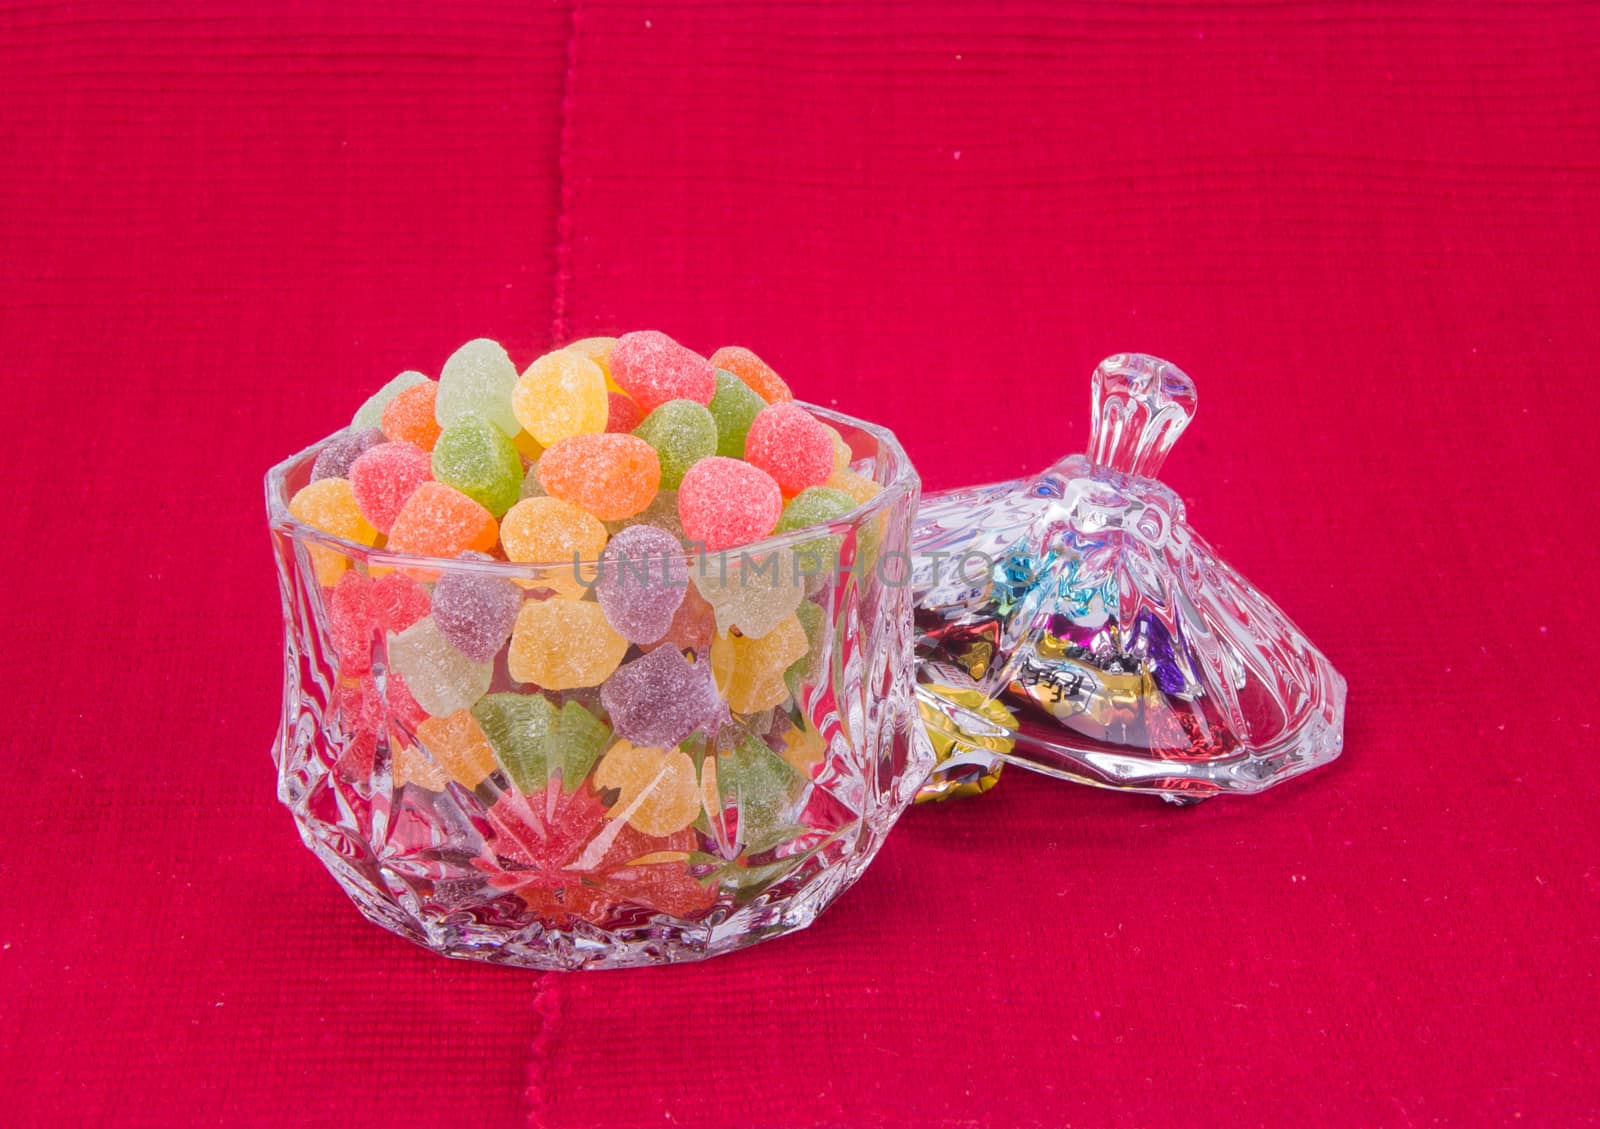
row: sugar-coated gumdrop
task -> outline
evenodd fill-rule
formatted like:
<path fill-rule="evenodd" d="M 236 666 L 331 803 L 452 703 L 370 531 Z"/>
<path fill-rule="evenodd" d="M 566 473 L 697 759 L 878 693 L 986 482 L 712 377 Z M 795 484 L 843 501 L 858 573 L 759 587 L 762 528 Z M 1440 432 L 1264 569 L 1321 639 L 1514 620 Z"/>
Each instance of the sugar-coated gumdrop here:
<path fill-rule="evenodd" d="M 399 672 L 390 669 L 386 681 L 386 695 L 390 719 L 414 733 L 415 727 L 428 717 L 427 712 L 416 701 Z"/>
<path fill-rule="evenodd" d="M 538 496 L 523 499 L 509 510 L 500 524 L 501 544 L 508 559 L 517 562 L 550 565 L 536 580 L 524 583 L 530 587 L 548 587 L 561 594 L 579 597 L 594 575 L 592 562 L 598 559 L 607 542 L 607 529 L 598 519 L 576 506 L 553 497 Z"/>
<path fill-rule="evenodd" d="M 770 473 L 785 495 L 794 495 L 812 486 L 823 485 L 834 471 L 834 448 L 825 426 L 802 407 L 790 401 L 770 405 L 761 411 L 752 423 L 746 438 L 745 456 L 748 462 Z"/>
<path fill-rule="evenodd" d="M 463 654 L 477 662 L 491 662 L 509 636 L 522 600 L 520 588 L 508 578 L 465 568 L 451 568 L 443 571 L 435 584 L 432 596 L 432 616 L 441 633 Z M 457 560 L 493 561 L 487 555 L 474 552 L 462 553 Z"/>
<path fill-rule="evenodd" d="M 824 423 L 823 426 L 829 435 L 834 450 L 834 467 L 835 471 L 847 469 L 854 456 L 853 450 L 850 445 L 839 431 L 831 425 Z"/>
<path fill-rule="evenodd" d="M 435 382 L 425 381 L 403 390 L 390 401 L 384 410 L 381 419 L 382 430 L 389 440 L 409 442 L 430 452 L 442 430 L 435 417 L 435 403 L 438 387 Z"/>
<path fill-rule="evenodd" d="M 588 357 L 572 350 L 555 350 L 536 359 L 519 378 L 512 396 L 513 411 L 522 428 L 544 446 L 575 435 L 606 431 L 608 421 L 608 397 L 603 369 Z"/>
<path fill-rule="evenodd" d="M 353 429 L 381 428 L 384 411 L 390 402 L 402 392 L 413 386 L 427 382 L 427 377 L 416 371 L 405 371 L 396 376 L 365 401 L 354 416 L 351 425 Z"/>
<path fill-rule="evenodd" d="M 753 734 L 743 734 L 730 741 L 720 742 L 716 757 L 707 758 L 706 774 L 714 773 L 719 816 L 731 805 L 737 809 L 737 838 L 742 851 L 756 854 L 789 839 L 801 829 L 793 825 L 794 807 L 805 780 L 761 739 Z"/>
<path fill-rule="evenodd" d="M 583 355 L 598 365 L 605 374 L 608 388 L 613 391 L 620 391 L 620 387 L 613 384 L 610 373 L 610 357 L 618 339 L 614 337 L 598 336 L 580 339 L 565 346 L 565 348 Z"/>
<path fill-rule="evenodd" d="M 351 466 L 350 478 L 356 501 L 363 515 L 375 527 L 387 535 L 404 504 L 422 483 L 432 480 L 431 456 L 419 447 L 405 441 L 389 441 L 375 446 L 358 457 Z"/>
<path fill-rule="evenodd" d="M 498 693 L 485 696 L 471 710 L 486 734 L 510 780 L 525 795 L 545 790 L 553 777 L 559 776 L 565 793 L 576 791 L 601 753 L 611 741 L 611 729 L 576 701 L 557 707 L 543 694 Z"/>
<path fill-rule="evenodd" d="M 715 611 L 717 632 L 724 633 L 737 629 L 740 634 L 752 638 L 762 638 L 791 615 L 804 598 L 807 578 L 806 568 L 814 564 L 818 571 L 831 568 L 833 564 L 802 560 L 794 550 L 783 548 L 759 554 L 741 554 L 738 559 L 721 556 L 703 556 L 690 571 L 692 584 Z"/>
<path fill-rule="evenodd" d="M 296 492 L 289 502 L 289 511 L 294 518 L 326 533 L 366 546 L 376 544 L 379 533 L 359 512 L 349 480 L 330 478 L 311 483 Z M 349 557 L 333 548 L 308 542 L 306 546 L 318 583 L 325 587 L 333 586 L 349 565 Z"/>
<path fill-rule="evenodd" d="M 636 746 L 626 741 L 619 741 L 602 758 L 594 773 L 595 785 L 604 790 L 617 790 L 620 794 L 611 809 L 612 817 L 650 835 L 665 836 L 688 827 L 699 815 L 701 808 L 698 779 L 693 761 L 683 750 Z"/>
<path fill-rule="evenodd" d="M 833 473 L 825 484 L 828 488 L 837 490 L 850 496 L 858 506 L 863 505 L 881 492 L 881 487 L 870 479 L 848 469 L 838 469 Z"/>
<path fill-rule="evenodd" d="M 659 640 L 666 633 L 689 585 L 681 542 L 670 533 L 649 525 L 634 525 L 618 533 L 605 548 L 595 582 L 597 600 L 611 625 L 631 642 L 650 643 Z"/>
<path fill-rule="evenodd" d="M 808 725 L 795 725 L 785 731 L 782 738 L 783 746 L 777 753 L 800 777 L 809 778 L 814 768 L 823 760 L 827 748 L 826 743 L 817 732 Z"/>
<path fill-rule="evenodd" d="M 796 495 L 785 505 L 775 530 L 780 533 L 803 529 L 810 526 L 834 521 L 856 508 L 857 503 L 850 495 L 834 488 L 813 486 L 806 489 Z"/>
<path fill-rule="evenodd" d="M 498 343 L 488 339 L 475 339 L 461 346 L 445 363 L 440 375 L 435 413 L 440 427 L 448 426 L 469 415 L 478 415 L 510 438 L 521 429 L 512 410 L 512 394 L 518 379 L 517 371 L 505 351 Z"/>
<path fill-rule="evenodd" d="M 746 437 L 752 422 L 766 404 L 762 397 L 736 376 L 725 370 L 716 370 L 716 392 L 708 406 L 717 428 L 717 455 L 732 458 L 744 458 Z"/>
<path fill-rule="evenodd" d="M 372 583 L 358 571 L 348 570 L 326 596 L 328 640 L 340 660 L 339 669 L 343 676 L 358 676 L 370 672 L 372 663 L 372 646 L 379 624 Z"/>
<path fill-rule="evenodd" d="M 682 650 L 695 652 L 703 655 L 709 648 L 716 633 L 714 609 L 694 585 L 690 585 L 685 591 L 683 601 L 679 606 L 664 636 L 658 643 L 641 645 L 647 648 L 658 646 L 673 646 Z"/>
<path fill-rule="evenodd" d="M 715 371 L 710 362 L 659 331 L 638 331 L 621 336 L 610 354 L 609 369 L 614 381 L 647 413 L 672 399 L 689 399 L 703 405 L 710 401 L 716 390 Z"/>
<path fill-rule="evenodd" d="M 753 351 L 739 346 L 727 346 L 717 350 L 710 359 L 713 365 L 734 374 L 768 403 L 774 403 L 793 400 L 793 394 L 782 378 Z"/>
<path fill-rule="evenodd" d="M 778 484 L 761 468 L 735 459 L 715 456 L 699 461 L 687 471 L 679 490 L 679 512 L 686 538 L 712 551 L 736 547 L 761 538 L 772 532 L 781 512 L 783 501 Z"/>
<path fill-rule="evenodd" d="M 378 427 L 347 431 L 336 436 L 327 442 L 318 454 L 313 466 L 310 481 L 318 481 L 325 478 L 350 478 L 350 468 L 359 455 L 370 448 L 384 441 L 384 435 Z"/>
<path fill-rule="evenodd" d="M 420 706 L 435 718 L 443 717 L 467 708 L 488 691 L 493 675 L 493 663 L 475 661 L 460 652 L 442 633 L 431 617 L 418 621 L 409 628 L 388 637 L 389 666 L 401 674 L 410 692 Z"/>
<path fill-rule="evenodd" d="M 681 520 L 678 511 L 678 490 L 660 490 L 643 511 L 628 518 L 605 523 L 609 533 L 613 536 L 624 529 L 641 525 L 652 526 L 670 533 L 681 542 L 684 538 Z"/>
<path fill-rule="evenodd" d="M 466 789 L 476 789 L 497 767 L 494 752 L 481 728 L 471 713 L 463 708 L 446 716 L 429 718 L 417 727 L 417 737 L 426 750 L 453 780 Z"/>
<path fill-rule="evenodd" d="M 635 516 L 646 507 L 659 489 L 661 470 L 656 451 L 637 436 L 605 433 L 578 435 L 550 446 L 539 459 L 539 481 L 546 493 L 578 506 L 604 522 Z"/>
<path fill-rule="evenodd" d="M 452 557 L 469 550 L 488 552 L 496 545 L 497 526 L 493 515 L 479 503 L 444 483 L 426 482 L 416 489 L 403 505 L 390 530 L 387 548 L 396 552 L 443 557 Z"/>
<path fill-rule="evenodd" d="M 643 414 L 635 401 L 624 393 L 611 391 L 607 393 L 608 403 L 607 421 L 605 430 L 614 433 L 631 433 L 643 419 Z"/>
<path fill-rule="evenodd" d="M 718 437 L 716 423 L 707 407 L 692 400 L 676 399 L 667 402 L 650 412 L 633 433 L 656 449 L 661 469 L 660 486 L 667 489 L 677 489 L 686 471 L 695 463 L 716 453 Z"/>
<path fill-rule="evenodd" d="M 495 517 L 502 515 L 518 499 L 523 475 L 522 461 L 512 440 L 482 416 L 466 414 L 444 427 L 432 452 L 432 473 L 436 480 L 453 487 L 482 505 Z"/>
<path fill-rule="evenodd" d="M 718 636 L 711 645 L 711 664 L 717 685 L 728 704 L 736 713 L 749 714 L 778 706 L 789 696 L 784 676 L 787 669 L 806 654 L 808 643 L 804 629 L 798 617 L 791 615 L 763 637 Z"/>
<path fill-rule="evenodd" d="M 507 658 L 511 678 L 552 691 L 597 686 L 616 670 L 630 644 L 610 626 L 597 603 L 555 597 L 524 602 L 516 619 Z"/>
<path fill-rule="evenodd" d="M 823 629 L 827 621 L 826 613 L 822 607 L 808 600 L 801 603 L 796 609 L 795 613 L 806 635 L 807 651 L 805 655 L 791 663 L 784 673 L 785 683 L 791 694 L 797 697 L 801 684 L 814 683 L 822 676 L 821 663 L 825 653 L 823 642 Z"/>
<path fill-rule="evenodd" d="M 380 628 L 387 632 L 400 633 L 430 612 L 431 600 L 428 590 L 414 579 L 402 573 L 390 572 L 373 581 L 373 598 Z"/>
<path fill-rule="evenodd" d="M 442 792 L 450 780 L 449 774 L 441 767 L 430 760 L 412 744 L 398 741 L 393 748 L 391 770 L 394 788 L 399 788 L 406 785 L 413 785 L 431 792 Z"/>
<path fill-rule="evenodd" d="M 712 733 L 728 718 L 727 706 L 720 697 L 708 662 L 690 662 L 674 647 L 660 647 L 621 666 L 602 686 L 600 697 L 617 735 L 637 744 L 661 746 L 675 745 L 699 729 Z"/>

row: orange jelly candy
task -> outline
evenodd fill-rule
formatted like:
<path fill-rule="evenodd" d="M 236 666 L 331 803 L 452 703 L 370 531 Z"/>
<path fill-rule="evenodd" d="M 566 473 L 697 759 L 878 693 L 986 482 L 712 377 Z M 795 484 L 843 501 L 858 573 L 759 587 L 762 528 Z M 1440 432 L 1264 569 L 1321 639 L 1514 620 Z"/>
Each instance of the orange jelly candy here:
<path fill-rule="evenodd" d="M 406 501 L 391 527 L 387 547 L 392 551 L 439 557 L 453 557 L 466 550 L 490 552 L 498 541 L 498 525 L 489 510 L 459 491 L 438 482 L 427 482 L 418 487 Z"/>
<path fill-rule="evenodd" d="M 448 775 L 464 787 L 473 790 L 498 767 L 492 746 L 470 710 L 462 709 L 443 718 L 430 718 L 417 726 L 417 738 Z"/>
<path fill-rule="evenodd" d="M 547 448 L 538 463 L 538 481 L 548 495 L 576 505 L 602 521 L 616 521 L 642 513 L 658 492 L 662 472 L 656 450 L 642 439 L 629 434 L 597 433 L 577 435 L 559 441 Z"/>
<path fill-rule="evenodd" d="M 784 380 L 756 354 L 747 348 L 738 346 L 726 346 L 717 350 L 709 359 L 713 366 L 732 373 L 770 404 L 794 399 L 793 394 Z"/>
<path fill-rule="evenodd" d="M 438 385 L 433 381 L 426 381 L 405 389 L 390 402 L 383 412 L 381 426 L 386 438 L 391 441 L 402 440 L 412 443 L 426 451 L 431 451 L 443 430 L 435 418 L 435 401 Z"/>

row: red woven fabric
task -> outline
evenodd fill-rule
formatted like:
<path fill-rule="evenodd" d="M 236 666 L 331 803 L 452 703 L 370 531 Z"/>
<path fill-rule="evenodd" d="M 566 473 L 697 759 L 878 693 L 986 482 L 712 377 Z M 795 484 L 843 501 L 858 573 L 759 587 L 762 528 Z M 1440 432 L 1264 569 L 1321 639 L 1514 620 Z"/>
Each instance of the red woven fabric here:
<path fill-rule="evenodd" d="M 32 3 L 0 11 L 0 304 L 7 419 L 3 469 L 7 850 L 0 854 L 0 1078 L 8 1123 L 654 1125 L 1567 1124 L 1597 1120 L 1596 617 L 1595 262 L 1600 259 L 1600 19 L 1588 5 L 1024 5 L 600 4 L 201 8 Z M 808 932 L 696 967 L 549 977 L 439 960 L 365 924 L 297 839 L 274 795 L 267 753 L 278 711 L 280 624 L 258 494 L 265 467 L 341 424 L 371 387 L 486 333 L 525 360 L 558 336 L 655 325 L 700 348 L 750 344 L 807 396 L 892 425 L 934 488 L 1013 475 L 1085 443 L 1088 371 L 1103 354 L 1130 348 L 1167 356 L 1198 378 L 1202 411 L 1167 466 L 1197 529 L 1286 608 L 1351 681 L 1346 754 L 1335 766 L 1257 798 L 1178 809 L 1011 773 L 985 800 L 911 811 L 863 880 Z"/>

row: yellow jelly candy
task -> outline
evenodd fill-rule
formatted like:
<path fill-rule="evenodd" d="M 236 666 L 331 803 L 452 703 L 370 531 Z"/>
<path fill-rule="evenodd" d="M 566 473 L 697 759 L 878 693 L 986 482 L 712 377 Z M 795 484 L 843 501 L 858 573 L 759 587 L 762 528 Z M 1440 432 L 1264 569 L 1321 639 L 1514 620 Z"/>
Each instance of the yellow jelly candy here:
<path fill-rule="evenodd" d="M 824 423 L 823 428 L 828 433 L 833 449 L 835 471 L 846 470 L 853 457 L 853 451 L 839 431 L 830 425 Z"/>
<path fill-rule="evenodd" d="M 808 642 L 804 628 L 797 616 L 791 614 L 761 638 L 749 638 L 737 635 L 718 636 L 712 643 L 711 660 L 715 683 L 732 710 L 746 715 L 778 706 L 790 695 L 783 675 L 789 666 L 807 654 Z"/>
<path fill-rule="evenodd" d="M 598 686 L 618 667 L 630 643 L 611 627 L 598 603 L 556 597 L 524 602 L 517 617 L 507 655 L 508 670 L 513 679 L 552 691 Z"/>
<path fill-rule="evenodd" d="M 583 355 L 599 366 L 604 373 L 608 391 L 622 393 L 621 386 L 615 383 L 610 372 L 610 357 L 618 339 L 614 337 L 601 336 L 585 338 L 571 343 L 564 348 Z"/>
<path fill-rule="evenodd" d="M 593 774 L 594 785 L 601 790 L 617 789 L 621 795 L 611 809 L 613 819 L 622 819 L 636 829 L 649 835 L 663 837 L 686 828 L 699 816 L 703 803 L 694 763 L 683 750 L 636 746 L 624 740 L 614 745 L 603 757 Z"/>
<path fill-rule="evenodd" d="M 547 564 L 555 566 L 545 571 L 538 581 L 523 581 L 524 586 L 543 586 L 575 598 L 582 597 L 585 587 L 579 576 L 592 581 L 597 574 L 593 567 L 576 572 L 578 562 L 597 562 L 608 540 L 607 528 L 595 517 L 573 504 L 548 496 L 523 498 L 506 513 L 500 524 L 501 545 L 508 559 L 515 562 Z"/>
<path fill-rule="evenodd" d="M 513 438 L 513 442 L 521 456 L 529 462 L 536 462 L 542 453 L 544 448 L 538 441 L 525 431 L 520 431 Z"/>
<path fill-rule="evenodd" d="M 378 531 L 363 517 L 356 503 L 351 483 L 345 478 L 325 478 L 305 486 L 292 497 L 288 507 L 293 517 L 326 533 L 367 546 L 374 545 L 379 537 Z M 327 587 L 335 585 L 350 563 L 348 557 L 334 549 L 309 543 L 307 547 L 319 585 Z"/>
<path fill-rule="evenodd" d="M 881 487 L 867 478 L 847 469 L 840 468 L 835 470 L 824 486 L 841 491 L 854 499 L 857 505 L 863 505 L 881 492 Z"/>
<path fill-rule="evenodd" d="M 803 776 L 810 777 L 812 768 L 823 759 L 826 752 L 826 744 L 818 733 L 808 726 L 798 725 L 787 731 L 784 736 L 784 748 L 778 753 L 790 766 Z"/>
<path fill-rule="evenodd" d="M 582 354 L 568 350 L 556 350 L 537 359 L 521 376 L 512 395 L 512 409 L 522 428 L 539 443 L 547 447 L 557 441 L 581 434 L 601 433 L 606 430 L 608 402 L 604 373 L 596 363 Z"/>
<path fill-rule="evenodd" d="M 443 718 L 430 718 L 420 723 L 416 730 L 418 738 L 434 759 L 452 779 L 468 789 L 475 788 L 498 767 L 492 746 L 471 712 L 463 708 Z"/>

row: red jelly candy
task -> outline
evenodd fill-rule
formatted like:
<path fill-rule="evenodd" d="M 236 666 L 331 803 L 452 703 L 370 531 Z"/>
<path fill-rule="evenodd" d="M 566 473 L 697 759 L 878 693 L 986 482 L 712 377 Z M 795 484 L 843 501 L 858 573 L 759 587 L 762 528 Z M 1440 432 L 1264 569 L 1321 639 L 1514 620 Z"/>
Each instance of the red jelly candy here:
<path fill-rule="evenodd" d="M 793 496 L 810 487 L 823 485 L 832 474 L 834 467 L 834 449 L 831 435 L 825 426 L 802 407 L 792 402 L 771 404 L 756 415 L 746 438 L 745 458 L 770 474 L 785 495 Z"/>
<path fill-rule="evenodd" d="M 772 532 L 781 513 L 783 501 L 778 484 L 766 471 L 750 463 L 726 457 L 714 456 L 699 460 L 685 473 L 678 495 L 679 514 L 687 540 L 701 543 L 707 550 L 716 551 L 736 547 L 761 538 Z"/>
<path fill-rule="evenodd" d="M 610 359 L 610 371 L 615 382 L 630 395 L 642 412 L 647 414 L 662 404 L 675 399 L 690 399 L 703 405 L 709 403 L 716 390 L 715 370 L 710 362 L 659 331 L 640 331 L 623 335 L 614 347 Z"/>
<path fill-rule="evenodd" d="M 629 396 L 616 392 L 608 392 L 608 413 L 606 431 L 614 433 L 631 433 L 642 421 L 643 415 L 637 403 Z"/>
<path fill-rule="evenodd" d="M 374 446 L 355 459 L 350 468 L 349 476 L 357 507 L 369 523 L 387 535 L 404 504 L 420 485 L 432 479 L 430 455 L 417 446 L 406 441 L 393 441 Z"/>

